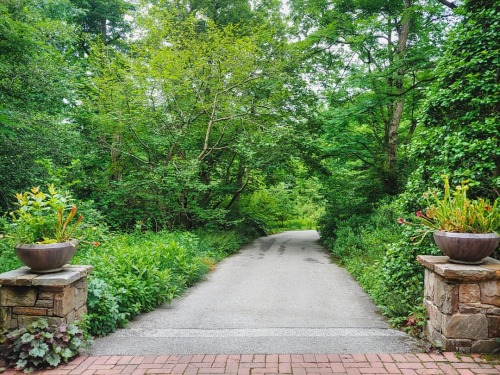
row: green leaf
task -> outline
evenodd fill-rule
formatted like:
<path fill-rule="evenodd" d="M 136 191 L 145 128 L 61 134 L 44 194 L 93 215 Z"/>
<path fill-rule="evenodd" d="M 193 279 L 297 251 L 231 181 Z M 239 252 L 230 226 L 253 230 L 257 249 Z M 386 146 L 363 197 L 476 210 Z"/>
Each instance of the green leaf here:
<path fill-rule="evenodd" d="M 34 335 L 33 335 L 29 333 L 26 333 L 21 336 L 21 343 L 26 344 L 26 343 L 30 343 L 35 339 Z"/>
<path fill-rule="evenodd" d="M 76 354 L 68 348 L 65 348 L 61 353 L 61 357 L 66 361 L 73 357 Z"/>
<path fill-rule="evenodd" d="M 24 369 L 28 362 L 26 359 L 21 359 L 16 362 L 16 367 L 22 369 Z"/>
<path fill-rule="evenodd" d="M 30 355 L 34 357 L 39 357 L 43 358 L 45 356 L 49 349 L 48 345 L 42 342 L 35 342 L 33 347 L 29 352 Z"/>
<path fill-rule="evenodd" d="M 49 355 L 45 357 L 46 362 L 50 365 L 54 367 L 58 366 L 61 360 L 60 356 L 58 355 Z"/>

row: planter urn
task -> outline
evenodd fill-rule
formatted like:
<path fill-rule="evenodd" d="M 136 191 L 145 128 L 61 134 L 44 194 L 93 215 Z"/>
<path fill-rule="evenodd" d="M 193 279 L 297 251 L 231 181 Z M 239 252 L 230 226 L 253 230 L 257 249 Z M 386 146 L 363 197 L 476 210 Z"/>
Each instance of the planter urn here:
<path fill-rule="evenodd" d="M 478 234 L 472 233 L 461 233 L 441 231 L 434 231 L 433 235 L 437 246 L 448 257 L 450 262 L 463 264 L 476 265 L 481 264 L 485 258 L 492 254 L 497 248 L 500 242 L 500 237 L 494 233 L 482 233 Z"/>
<path fill-rule="evenodd" d="M 21 262 L 30 268 L 33 273 L 51 273 L 61 271 L 63 266 L 69 262 L 76 252 L 78 245 L 78 241 L 73 239 L 67 242 L 44 244 L 23 244 L 16 246 L 15 250 L 17 255 Z"/>

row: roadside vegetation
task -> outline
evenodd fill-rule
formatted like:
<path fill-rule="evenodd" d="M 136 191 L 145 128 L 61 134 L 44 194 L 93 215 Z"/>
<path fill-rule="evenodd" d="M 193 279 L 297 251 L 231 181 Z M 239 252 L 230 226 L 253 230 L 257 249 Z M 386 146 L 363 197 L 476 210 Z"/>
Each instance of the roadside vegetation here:
<path fill-rule="evenodd" d="M 91 264 L 88 329 L 95 335 L 106 335 L 135 316 L 175 297 L 204 276 L 220 260 L 258 236 L 290 229 L 318 229 L 334 257 L 355 276 L 394 324 L 417 331 L 422 318 L 421 302 L 423 271 L 414 258 L 419 254 L 437 254 L 429 239 L 416 242 L 414 228 L 397 225 L 399 216 L 409 221 L 424 206 L 423 191 L 441 186 L 441 174 L 448 174 L 453 185 L 469 179 L 471 197 L 498 198 L 500 189 L 499 100 L 500 96 L 498 46 L 500 4 L 493 0 L 444 1 L 440 0 L 289 0 L 284 8 L 280 1 L 221 0 L 215 3 L 203 0 L 160 1 L 94 0 L 25 0 L 0 3 L 0 176 L 0 231 L 15 208 L 15 193 L 52 184 L 73 196 L 86 222 L 84 239 L 102 243 L 98 248 L 82 242 L 73 263 Z M 10 237 L 0 239 L 0 272 L 20 267 Z"/>
<path fill-rule="evenodd" d="M 496 2 L 480 1 L 466 1 L 464 6 L 455 11 L 457 17 L 452 28 L 447 31 L 442 53 L 437 54 L 435 63 L 430 65 L 431 71 L 416 73 L 431 79 L 427 89 L 414 94 L 423 96 L 417 103 L 417 112 L 408 112 L 407 122 L 402 124 L 400 135 L 404 140 L 399 152 L 398 178 L 392 181 L 399 183 L 398 194 L 390 194 L 382 187 L 387 178 L 387 169 L 374 165 L 379 156 L 362 149 L 364 162 L 355 156 L 346 162 L 333 158 L 329 160 L 331 170 L 343 170 L 342 174 L 334 173 L 325 181 L 327 205 L 325 216 L 321 220 L 320 227 L 323 239 L 339 262 L 350 271 L 394 324 L 418 334 L 425 317 L 422 304 L 423 268 L 415 261 L 418 254 L 441 255 L 430 236 L 423 238 L 416 227 L 397 225 L 398 217 L 416 223 L 415 214 L 427 206 L 423 193 L 430 189 L 442 190 L 444 175 L 450 176 L 452 186 L 460 186 L 464 181 L 470 185 L 468 193 L 472 198 L 481 197 L 494 201 L 498 199 L 500 184 L 498 173 L 500 163 L 498 141 L 500 118 L 498 72 L 500 62 L 497 57 L 499 47 L 497 38 L 500 31 L 498 13 L 500 5 Z M 363 147 L 374 143 L 366 143 L 369 134 L 353 121 L 358 132 L 347 137 Z M 411 82 L 406 82 L 407 88 L 411 90 Z M 329 115 L 335 120 L 339 116 Z"/>

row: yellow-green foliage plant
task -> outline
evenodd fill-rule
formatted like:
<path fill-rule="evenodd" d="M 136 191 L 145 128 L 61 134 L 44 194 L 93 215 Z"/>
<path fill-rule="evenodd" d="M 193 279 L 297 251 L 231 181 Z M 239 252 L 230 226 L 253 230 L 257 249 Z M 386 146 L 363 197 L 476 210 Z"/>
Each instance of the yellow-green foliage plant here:
<path fill-rule="evenodd" d="M 12 223 L 10 231 L 18 244 L 33 243 L 55 243 L 68 241 L 75 236 L 83 219 L 82 215 L 76 216 L 77 209 L 76 205 L 68 203 L 71 199 L 67 196 L 58 192 L 53 185 L 49 185 L 47 194 L 38 187 L 34 187 L 29 191 L 16 194 L 17 204 L 18 208 L 11 213 L 12 219 Z"/>
<path fill-rule="evenodd" d="M 467 197 L 467 192 L 469 188 L 468 181 L 464 181 L 452 191 L 450 185 L 448 176 L 443 176 L 444 182 L 444 191 L 441 198 L 437 191 L 429 191 L 423 194 L 428 203 L 428 207 L 425 213 L 418 211 L 416 215 L 420 223 L 431 230 L 440 230 L 449 232 L 470 233 L 498 233 L 500 228 L 500 211 L 498 207 L 498 199 L 493 203 L 486 199 L 480 198 L 472 200 Z"/>

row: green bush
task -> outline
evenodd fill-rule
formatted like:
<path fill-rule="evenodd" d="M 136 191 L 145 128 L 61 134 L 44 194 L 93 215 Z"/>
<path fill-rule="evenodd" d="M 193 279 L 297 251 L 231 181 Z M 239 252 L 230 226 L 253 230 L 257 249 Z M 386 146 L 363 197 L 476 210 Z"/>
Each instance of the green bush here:
<path fill-rule="evenodd" d="M 76 323 L 69 325 L 63 324 L 59 326 L 51 325 L 44 319 L 40 319 L 30 324 L 26 327 L 11 331 L 6 333 L 4 341 L 1 347 L 1 354 L 8 361 L 8 365 L 23 370 L 27 373 L 42 368 L 55 367 L 62 363 L 66 363 L 78 354 L 78 350 L 87 346 L 88 343 L 82 330 Z"/>
<path fill-rule="evenodd" d="M 464 180 L 471 180 L 470 198 L 477 196 L 496 200 L 500 186 L 500 177 L 498 173 L 500 165 L 500 148 L 498 142 L 500 115 L 498 104 L 500 89 L 498 82 L 498 73 L 500 69 L 500 60 L 498 56 L 498 36 L 500 32 L 498 17 L 500 10 L 500 3 L 495 0 L 466 0 L 458 10 L 463 18 L 449 32 L 442 56 L 437 60 L 433 83 L 427 91 L 425 100 L 422 107 L 420 123 L 410 149 L 410 157 L 418 166 L 410 177 L 411 185 L 406 188 L 413 192 L 425 191 L 429 186 L 437 188 L 442 185 L 440 175 L 445 174 L 450 175 L 452 185 L 458 185 Z"/>
<path fill-rule="evenodd" d="M 87 323 L 88 331 L 91 335 L 98 336 L 104 336 L 109 333 L 113 332 L 117 329 L 124 326 L 127 322 L 127 314 L 120 312 L 118 302 L 111 287 L 103 280 L 96 277 L 92 277 L 88 286 L 88 293 L 87 302 L 88 310 Z"/>
<path fill-rule="evenodd" d="M 6 238 L 0 239 L 0 273 L 6 272 L 24 266 L 17 257 L 15 253 L 15 243 L 14 239 Z"/>
<path fill-rule="evenodd" d="M 398 326 L 417 325 L 421 323 L 415 316 L 420 318 L 423 294 L 423 270 L 416 260 L 418 254 L 435 254 L 440 253 L 427 237 L 417 244 L 416 239 L 420 234 L 414 227 L 400 227 L 397 223 L 399 201 L 389 204 L 383 204 L 371 214 L 352 215 L 348 220 L 335 222 L 336 229 L 334 237 L 323 237 L 323 241 L 329 246 L 335 259 L 348 270 L 368 293 L 379 307 L 383 314 L 387 316 L 393 324 Z"/>

